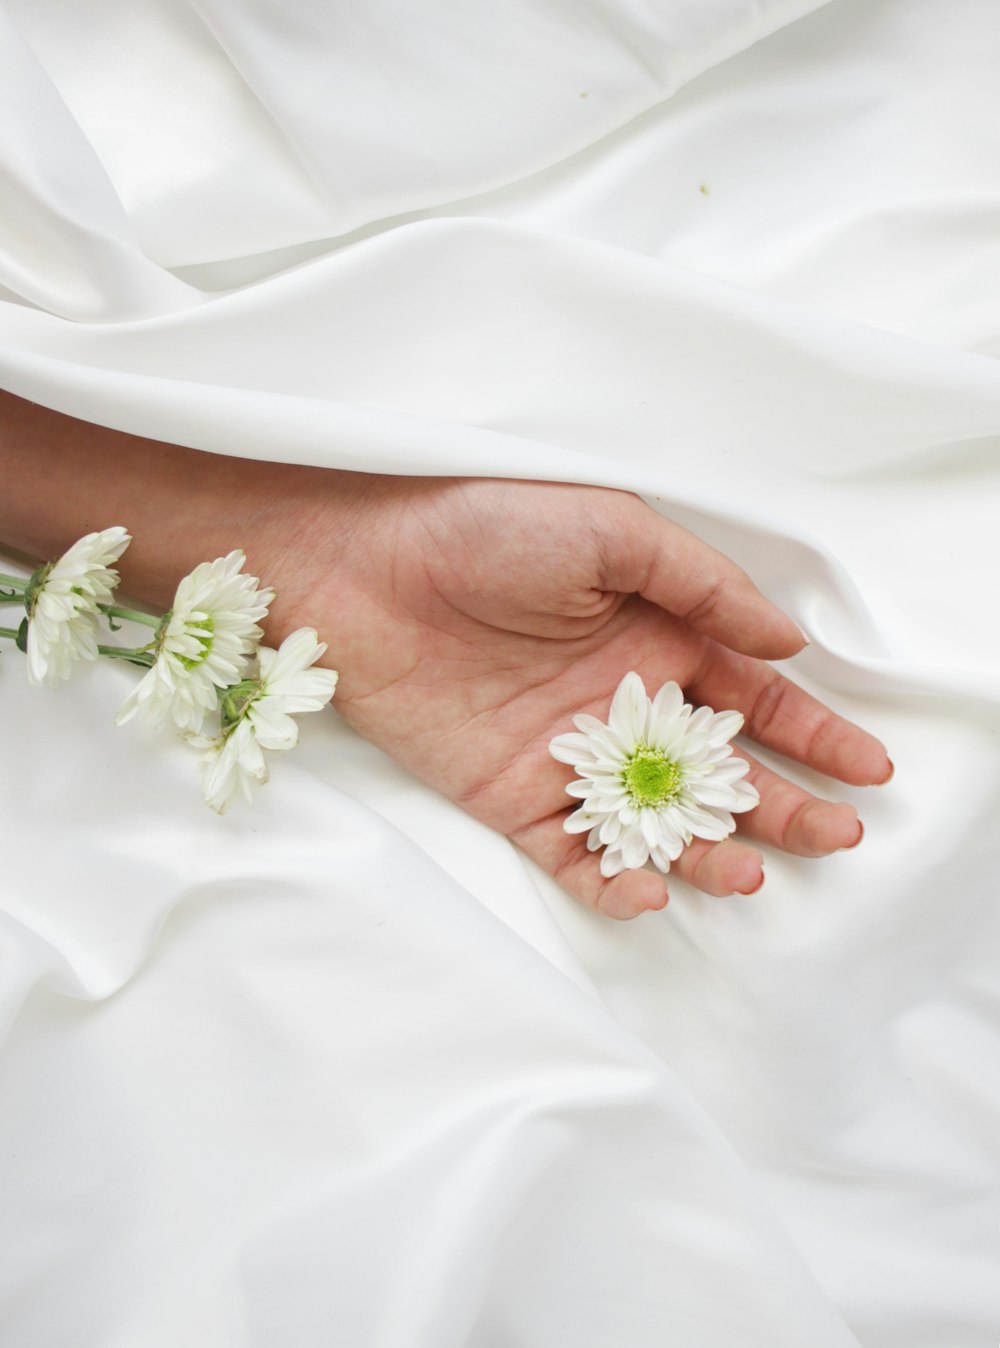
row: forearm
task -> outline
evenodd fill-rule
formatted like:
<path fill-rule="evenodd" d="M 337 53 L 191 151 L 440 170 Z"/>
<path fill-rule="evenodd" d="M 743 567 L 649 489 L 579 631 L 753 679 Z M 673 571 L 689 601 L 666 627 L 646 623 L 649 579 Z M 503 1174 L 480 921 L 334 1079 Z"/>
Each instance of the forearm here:
<path fill-rule="evenodd" d="M 345 553 L 353 519 L 371 493 L 372 481 L 367 475 L 233 458 L 146 439 L 71 418 L 0 391 L 0 541 L 38 560 L 54 558 L 81 535 L 116 524 L 124 524 L 134 538 L 120 565 L 123 594 L 163 609 L 169 606 L 178 580 L 197 564 L 241 547 L 247 554 L 246 570 L 279 589 L 268 631 L 275 638 L 284 634 L 286 614 L 298 599 L 296 578 L 305 540 L 322 537 L 324 555 L 335 566 L 339 543 Z"/>

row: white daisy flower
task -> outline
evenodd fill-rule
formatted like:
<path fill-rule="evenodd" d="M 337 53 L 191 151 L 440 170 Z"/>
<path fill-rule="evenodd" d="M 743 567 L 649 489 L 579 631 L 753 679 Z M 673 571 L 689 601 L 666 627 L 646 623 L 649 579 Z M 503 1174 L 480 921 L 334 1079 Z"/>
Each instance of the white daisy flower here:
<path fill-rule="evenodd" d="M 156 658 L 151 668 L 123 704 L 116 719 L 118 725 L 129 721 L 140 709 L 153 725 L 169 718 L 181 731 L 198 732 L 218 701 L 217 690 L 240 682 L 247 668 L 247 657 L 254 651 L 263 631 L 257 622 L 265 616 L 275 593 L 271 588 L 260 589 L 258 578 L 240 573 L 246 554 L 236 549 L 223 558 L 201 564 L 179 583 L 172 607 L 160 623 L 154 643 Z"/>
<path fill-rule="evenodd" d="M 718 712 L 685 704 L 680 686 L 670 681 L 650 700 L 637 673 L 626 674 L 614 696 L 607 725 L 587 714 L 574 717 L 577 732 L 556 736 L 548 746 L 553 757 L 576 768 L 579 779 L 566 786 L 567 793 L 583 802 L 564 822 L 567 833 L 587 833 L 588 850 L 605 849 L 600 865 L 603 876 L 612 877 L 624 870 L 642 867 L 649 861 L 664 874 L 694 837 L 719 842 L 735 829 L 733 814 L 753 809 L 759 802 L 757 790 L 742 780 L 751 765 L 734 755 L 728 741 L 740 731 L 744 717 L 737 711 Z"/>
<path fill-rule="evenodd" d="M 301 628 L 288 636 L 277 651 L 263 646 L 259 652 L 259 675 L 228 689 L 222 700 L 222 728 L 218 739 L 189 736 L 190 743 L 203 750 L 200 761 L 203 791 L 207 803 L 220 814 L 239 790 L 250 800 L 252 783 L 265 784 L 269 775 L 262 750 L 286 751 L 297 745 L 299 730 L 291 715 L 321 710 L 332 699 L 339 675 L 334 670 L 311 668 L 327 649 L 313 628 Z"/>
<path fill-rule="evenodd" d="M 28 620 L 26 650 L 28 678 L 32 684 L 53 686 L 69 678 L 74 663 L 80 659 L 94 661 L 98 655 L 99 604 L 109 603 L 120 577 L 111 564 L 119 559 L 131 540 L 124 527 L 117 526 L 83 536 L 56 562 L 43 566 L 32 576 L 25 593 Z"/>
<path fill-rule="evenodd" d="M 252 800 L 251 783 L 266 784 L 269 774 L 262 749 L 255 737 L 253 727 L 249 720 L 242 720 L 214 740 L 201 736 L 191 736 L 188 741 L 195 747 L 203 750 L 199 760 L 203 793 L 206 803 L 219 814 L 223 813 L 237 793 L 241 792 L 248 801 Z"/>

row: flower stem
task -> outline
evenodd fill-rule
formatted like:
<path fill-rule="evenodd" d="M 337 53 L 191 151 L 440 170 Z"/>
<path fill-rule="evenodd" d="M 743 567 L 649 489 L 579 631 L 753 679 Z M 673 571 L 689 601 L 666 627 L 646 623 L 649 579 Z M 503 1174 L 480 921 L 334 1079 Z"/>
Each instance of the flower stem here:
<path fill-rule="evenodd" d="M 117 605 L 98 604 L 98 608 L 108 619 L 119 618 L 156 628 L 160 625 L 161 617 L 144 613 Z"/>
<path fill-rule="evenodd" d="M 16 589 L 22 592 L 26 589 L 29 582 L 26 578 L 12 576 L 4 574 L 0 574 L 0 587 Z"/>
<path fill-rule="evenodd" d="M 25 597 L 23 592 L 12 594 L 5 593 L 0 589 L 0 604 L 24 604 Z"/>
<path fill-rule="evenodd" d="M 16 641 L 18 636 L 18 630 L 4 627 L 0 627 L 0 638 L 5 637 Z"/>
<path fill-rule="evenodd" d="M 155 655 L 148 649 L 139 648 L 135 649 L 108 646 L 99 644 L 97 648 L 99 654 L 114 659 L 122 659 L 146 667 L 151 667 L 155 660 Z"/>

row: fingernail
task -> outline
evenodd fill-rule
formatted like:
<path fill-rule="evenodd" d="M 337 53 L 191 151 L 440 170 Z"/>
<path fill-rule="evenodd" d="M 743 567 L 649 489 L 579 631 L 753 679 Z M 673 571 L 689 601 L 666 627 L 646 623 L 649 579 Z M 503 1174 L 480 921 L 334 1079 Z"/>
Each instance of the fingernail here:
<path fill-rule="evenodd" d="M 804 631 L 803 629 L 799 628 L 798 630 L 804 646 L 808 646 L 811 645 L 811 641 L 808 635 Z"/>
<path fill-rule="evenodd" d="M 889 765 L 889 770 L 888 775 L 876 784 L 883 785 L 888 784 L 894 776 L 895 772 L 895 766 L 891 759 L 888 759 Z"/>
<path fill-rule="evenodd" d="M 858 833 L 854 842 L 838 849 L 838 851 L 845 851 L 852 850 L 860 845 L 864 837 L 865 830 L 862 821 L 858 820 Z"/>
<path fill-rule="evenodd" d="M 744 896 L 748 896 L 758 892 L 764 883 L 765 876 L 762 868 L 759 880 L 754 887 L 749 890 L 736 891 Z"/>

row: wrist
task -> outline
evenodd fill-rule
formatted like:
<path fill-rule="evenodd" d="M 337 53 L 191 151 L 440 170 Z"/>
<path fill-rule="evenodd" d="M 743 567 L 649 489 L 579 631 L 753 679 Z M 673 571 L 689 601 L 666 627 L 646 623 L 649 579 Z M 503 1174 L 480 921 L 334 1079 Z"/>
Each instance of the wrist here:
<path fill-rule="evenodd" d="M 332 647 L 342 645 L 350 631 L 358 630 L 365 576 L 369 571 L 383 480 L 376 475 L 304 466 L 233 461 L 249 469 L 226 502 L 226 533 L 247 555 L 245 569 L 276 591 L 264 624 L 267 644 L 276 645 L 299 626 L 316 627 L 320 639 Z"/>
<path fill-rule="evenodd" d="M 275 645 L 297 625 L 325 626 L 309 597 L 317 587 L 348 593 L 348 561 L 358 568 L 357 543 L 382 480 L 373 475 L 228 457 L 147 439 L 78 420 L 5 393 L 0 393 L 0 464 L 5 486 L 0 506 L 0 538 L 14 549 L 41 560 L 55 559 L 82 535 L 122 523 L 134 538 L 119 565 L 122 596 L 161 611 L 170 607 L 178 581 L 198 564 L 240 548 L 246 553 L 245 570 L 278 592 L 265 628 L 268 642 Z M 337 638 L 328 621 L 321 639 Z"/>

